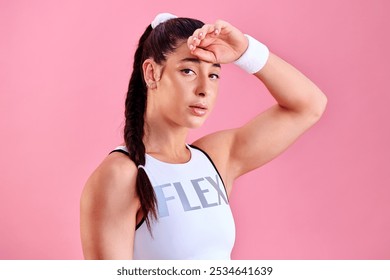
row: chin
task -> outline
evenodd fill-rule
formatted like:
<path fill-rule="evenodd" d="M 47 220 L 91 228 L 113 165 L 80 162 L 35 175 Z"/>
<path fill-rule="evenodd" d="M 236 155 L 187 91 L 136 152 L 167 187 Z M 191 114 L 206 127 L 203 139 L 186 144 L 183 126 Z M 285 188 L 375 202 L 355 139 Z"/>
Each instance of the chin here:
<path fill-rule="evenodd" d="M 196 129 L 202 127 L 206 120 L 206 118 L 200 118 L 196 120 L 192 120 L 187 123 L 186 127 L 188 127 L 190 129 Z"/>

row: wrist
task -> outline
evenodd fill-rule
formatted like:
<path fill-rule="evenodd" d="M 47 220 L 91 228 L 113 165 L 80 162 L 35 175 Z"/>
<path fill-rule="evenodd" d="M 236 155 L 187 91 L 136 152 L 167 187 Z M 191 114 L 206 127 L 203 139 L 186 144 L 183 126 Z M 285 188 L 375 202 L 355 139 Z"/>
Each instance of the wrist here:
<path fill-rule="evenodd" d="M 249 35 L 245 34 L 244 36 L 248 39 L 248 46 L 246 50 L 234 63 L 235 64 L 247 72 L 251 74 L 257 73 L 259 71 L 263 68 L 267 61 L 269 56 L 269 50 L 266 46 Z"/>

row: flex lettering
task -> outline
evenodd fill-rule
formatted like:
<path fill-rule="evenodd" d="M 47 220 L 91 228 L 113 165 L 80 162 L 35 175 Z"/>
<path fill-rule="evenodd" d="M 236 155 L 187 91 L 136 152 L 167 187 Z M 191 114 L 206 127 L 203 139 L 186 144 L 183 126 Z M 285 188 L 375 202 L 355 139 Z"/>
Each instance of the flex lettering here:
<path fill-rule="evenodd" d="M 174 187 L 175 187 L 176 191 L 178 194 L 181 202 L 183 206 L 184 211 L 190 211 L 199 209 L 202 207 L 198 206 L 192 207 L 189 202 L 184 190 L 180 182 L 175 182 L 177 183 L 173 183 Z"/>
<path fill-rule="evenodd" d="M 158 204 L 158 209 L 159 215 L 160 217 L 169 216 L 167 201 L 172 200 L 176 199 L 175 198 L 174 196 L 165 197 L 163 190 L 163 188 L 171 186 L 170 182 L 169 184 L 165 184 L 155 187 L 154 188 L 155 193 L 157 198 Z"/>
<path fill-rule="evenodd" d="M 153 187 L 158 201 L 158 207 L 159 217 L 165 217 L 170 215 L 169 210 L 169 201 L 176 200 L 178 199 L 182 206 L 184 211 L 194 211 L 199 210 L 205 208 L 214 207 L 218 206 L 222 204 L 222 199 L 227 205 L 228 202 L 223 190 L 220 189 L 220 187 L 218 175 L 216 175 L 215 180 L 211 177 L 207 177 L 190 180 L 190 183 L 192 187 L 192 191 L 195 191 L 199 202 L 197 205 L 191 205 L 188 198 L 188 194 L 183 187 L 182 182 L 169 183 Z M 208 201 L 205 194 L 211 192 L 209 191 L 217 193 L 217 201 Z M 177 195 L 171 193 L 170 197 L 165 195 L 164 188 L 173 188 Z"/>
<path fill-rule="evenodd" d="M 218 193 L 218 203 L 220 206 L 221 202 L 221 196 L 227 205 L 228 203 L 227 199 L 223 191 L 220 187 L 219 189 L 219 182 L 217 174 L 216 176 L 216 181 L 215 181 L 210 177 L 205 177 L 208 182 L 213 186 Z"/>
<path fill-rule="evenodd" d="M 204 178 L 198 178 L 200 179 L 191 180 L 191 182 L 198 196 L 203 208 L 213 207 L 218 205 L 218 203 L 214 203 L 210 204 L 208 203 L 204 194 L 205 193 L 209 192 L 209 189 L 201 189 L 199 182 L 204 180 Z"/>

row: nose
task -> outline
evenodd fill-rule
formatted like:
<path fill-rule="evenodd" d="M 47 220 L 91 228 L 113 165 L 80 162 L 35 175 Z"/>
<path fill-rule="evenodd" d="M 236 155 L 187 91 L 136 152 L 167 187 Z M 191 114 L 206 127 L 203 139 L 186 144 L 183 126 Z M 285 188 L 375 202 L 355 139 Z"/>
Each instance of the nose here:
<path fill-rule="evenodd" d="M 210 81 L 208 76 L 204 77 L 204 76 L 198 78 L 198 82 L 196 90 L 196 95 L 201 97 L 205 97 L 211 93 L 212 91 L 211 81 Z"/>

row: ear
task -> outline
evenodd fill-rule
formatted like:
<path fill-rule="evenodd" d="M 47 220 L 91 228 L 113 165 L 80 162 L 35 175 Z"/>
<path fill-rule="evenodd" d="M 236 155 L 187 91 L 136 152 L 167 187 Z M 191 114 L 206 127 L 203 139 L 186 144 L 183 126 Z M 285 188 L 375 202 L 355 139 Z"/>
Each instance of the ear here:
<path fill-rule="evenodd" d="M 153 89 L 157 87 L 157 86 L 156 82 L 160 80 L 161 74 L 161 66 L 156 63 L 153 59 L 149 58 L 144 61 L 142 66 L 145 82 L 148 88 Z"/>

